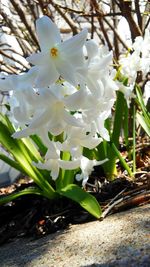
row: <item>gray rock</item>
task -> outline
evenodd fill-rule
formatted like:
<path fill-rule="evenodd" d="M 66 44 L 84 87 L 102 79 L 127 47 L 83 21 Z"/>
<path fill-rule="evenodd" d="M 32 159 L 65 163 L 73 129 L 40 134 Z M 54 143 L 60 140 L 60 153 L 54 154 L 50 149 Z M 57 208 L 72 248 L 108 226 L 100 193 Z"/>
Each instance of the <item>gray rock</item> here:
<path fill-rule="evenodd" d="M 11 184 L 17 179 L 20 174 L 17 170 L 11 167 L 3 161 L 0 158 L 0 187 L 7 186 Z M 5 107 L 4 103 L 7 103 L 7 100 L 8 96 L 6 95 L 2 95 L 0 91 L 0 113 L 1 111 L 4 115 L 7 111 Z M 0 145 L 0 153 L 4 153 L 6 155 L 10 157 L 8 153 L 1 147 L 1 143 Z M 2 103 L 4 104 L 1 104 Z"/>
<path fill-rule="evenodd" d="M 150 216 L 150 205 L 144 205 L 146 206 L 136 208 L 120 213 L 109 216 L 102 222 L 98 221 L 77 225 L 70 226 L 68 230 L 58 232 L 42 238 L 38 240 L 28 239 L 17 239 L 10 243 L 5 245 L 0 248 L 0 266 L 3 267 L 68 267 L 101 267 L 146 267 L 150 266 L 150 245 L 149 241 L 150 233 L 150 224 L 149 220 Z"/>
<path fill-rule="evenodd" d="M 0 158 L 0 187 L 7 186 L 11 184 L 19 177 L 20 173 L 20 172 L 15 169 L 11 167 L 3 161 Z M 4 153 L 6 155 L 10 157 L 10 156 L 0 145 L 0 153 Z"/>

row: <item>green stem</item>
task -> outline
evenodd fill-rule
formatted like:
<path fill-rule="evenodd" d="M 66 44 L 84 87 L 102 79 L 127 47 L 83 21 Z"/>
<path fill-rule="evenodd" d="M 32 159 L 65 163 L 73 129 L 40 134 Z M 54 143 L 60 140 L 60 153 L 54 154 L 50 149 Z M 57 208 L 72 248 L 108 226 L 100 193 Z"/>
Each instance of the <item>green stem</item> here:
<path fill-rule="evenodd" d="M 109 161 L 103 164 L 102 167 L 106 176 L 108 179 L 109 180 L 114 180 L 117 175 L 116 162 L 116 156 L 110 145 L 110 143 L 104 140 L 97 148 L 97 151 L 96 149 L 94 150 L 95 154 L 96 161 L 97 160 L 102 160 L 108 157 Z"/>
<path fill-rule="evenodd" d="M 112 144 L 111 142 L 111 146 L 113 150 L 117 157 L 120 161 L 125 170 L 128 172 L 129 176 L 133 177 L 133 174 L 131 170 L 126 162 L 121 155 L 119 151 L 113 142 Z"/>
<path fill-rule="evenodd" d="M 136 171 L 136 109 L 134 103 L 133 105 L 133 173 L 137 172 Z"/>
<path fill-rule="evenodd" d="M 119 139 L 122 127 L 123 121 L 124 112 L 126 111 L 125 108 L 125 104 L 126 104 L 123 93 L 118 91 L 117 93 L 117 97 L 115 109 L 114 121 L 113 128 L 113 132 L 110 139 L 111 139 L 111 142 L 114 143 L 116 148 L 118 149 L 119 145 Z M 113 180 L 117 175 L 116 160 L 116 154 L 109 143 L 107 143 L 107 156 L 109 160 L 109 161 L 104 164 L 104 170 L 109 180 Z"/>
<path fill-rule="evenodd" d="M 122 126 L 123 117 L 125 105 L 125 101 L 123 93 L 118 91 L 117 93 L 117 97 L 115 111 L 114 122 L 113 131 L 112 135 L 111 140 L 115 145 L 118 149 L 119 145 L 119 139 Z"/>

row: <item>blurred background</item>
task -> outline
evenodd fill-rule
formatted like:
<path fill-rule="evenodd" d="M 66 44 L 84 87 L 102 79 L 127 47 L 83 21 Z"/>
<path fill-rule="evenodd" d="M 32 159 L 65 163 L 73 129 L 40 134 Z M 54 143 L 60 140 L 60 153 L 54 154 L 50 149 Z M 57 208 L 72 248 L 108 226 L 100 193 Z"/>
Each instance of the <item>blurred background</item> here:
<path fill-rule="evenodd" d="M 108 46 L 109 50 L 113 50 L 115 59 L 118 59 L 121 53 L 131 46 L 133 40 L 140 35 L 144 35 L 145 29 L 149 27 L 150 17 L 150 2 L 143 0 L 90 0 L 61 0 L 57 1 L 49 0 L 1 0 L 0 22 L 1 26 L 0 39 L 0 68 L 1 72 L 16 74 L 28 70 L 30 67 L 24 58 L 28 56 L 32 53 L 38 51 L 39 47 L 35 29 L 35 23 L 36 19 L 43 15 L 49 16 L 58 26 L 62 35 L 62 39 L 67 39 L 70 35 L 74 35 L 86 27 L 89 33 L 88 37 L 96 39 L 100 45 L 104 44 Z"/>

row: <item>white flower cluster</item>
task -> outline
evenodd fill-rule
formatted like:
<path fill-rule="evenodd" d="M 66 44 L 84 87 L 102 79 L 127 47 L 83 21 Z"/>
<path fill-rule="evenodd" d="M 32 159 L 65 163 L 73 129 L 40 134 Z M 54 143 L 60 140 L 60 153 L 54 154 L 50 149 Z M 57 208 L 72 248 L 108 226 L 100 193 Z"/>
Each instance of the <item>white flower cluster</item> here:
<path fill-rule="evenodd" d="M 120 86 L 120 91 L 122 91 L 123 92 L 128 103 L 129 105 L 131 97 L 134 97 L 133 91 L 137 77 L 137 72 L 142 72 L 143 78 L 145 78 L 145 77 L 150 70 L 150 32 L 148 29 L 145 31 L 145 35 L 144 37 L 140 36 L 136 37 L 136 38 L 131 48 L 131 53 L 128 53 L 128 55 L 121 56 L 119 62 L 121 66 L 121 72 L 124 76 L 128 77 L 128 83 L 130 83 L 126 86 L 120 83 L 119 88 Z"/>
<path fill-rule="evenodd" d="M 87 31 L 86 29 L 66 41 L 62 42 L 59 30 L 56 26 L 47 16 L 44 16 L 36 21 L 36 25 L 37 33 L 41 49 L 41 52 L 31 55 L 27 60 L 34 65 L 29 72 L 19 75 L 10 75 L 0 80 L 0 90 L 12 91 L 10 99 L 11 114 L 13 115 L 15 123 L 23 130 L 17 130 L 13 137 L 20 138 L 29 136 L 33 134 L 37 134 L 48 148 L 44 162 L 34 163 L 38 168 L 51 171 L 51 176 L 55 181 L 58 177 L 60 168 L 69 170 L 79 168 L 82 172 L 75 177 L 79 180 L 83 180 L 83 185 L 85 184 L 94 166 L 104 163 L 106 159 L 102 161 L 90 160 L 83 156 L 83 147 L 91 149 L 95 148 L 104 139 L 109 141 L 109 135 L 104 126 L 105 120 L 110 116 L 112 107 L 114 103 L 116 86 L 110 75 L 110 65 L 112 62 L 112 52 L 107 52 L 105 48 L 99 49 L 98 45 L 92 40 L 86 41 L 87 37 Z M 70 152 L 70 160 L 64 160 L 60 157 L 63 151 Z M 62 135 L 62 140 L 56 142 L 54 136 Z"/>

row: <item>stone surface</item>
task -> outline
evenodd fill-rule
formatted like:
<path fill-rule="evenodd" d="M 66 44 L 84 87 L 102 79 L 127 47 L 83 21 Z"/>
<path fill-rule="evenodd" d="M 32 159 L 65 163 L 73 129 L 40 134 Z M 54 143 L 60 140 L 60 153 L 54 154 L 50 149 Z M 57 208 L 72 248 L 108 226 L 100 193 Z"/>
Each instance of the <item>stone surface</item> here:
<path fill-rule="evenodd" d="M 150 267 L 150 220 L 149 222 L 150 214 L 150 205 L 144 205 L 146 206 L 136 208 L 120 213 L 109 216 L 103 222 L 96 221 L 83 224 L 70 226 L 68 230 L 58 232 L 42 238 L 38 240 L 28 239 L 21 238 L 2 246 L 0 249 L 0 266 L 3 267 L 49 267 L 84 267 L 97 266 L 108 267 L 106 266 L 114 267 L 119 266 L 146 267 Z"/>
<path fill-rule="evenodd" d="M 20 173 L 20 172 L 10 166 L 0 159 L 0 187 L 7 186 L 11 184 L 19 177 Z M 10 157 L 8 153 L 0 146 L 0 153 L 4 153 L 3 154 Z"/>
<path fill-rule="evenodd" d="M 17 179 L 20 174 L 17 170 L 11 167 L 3 161 L 0 158 L 0 187 L 7 186 L 11 184 Z M 1 104 L 2 103 L 7 103 L 8 99 L 6 98 L 9 96 L 5 95 L 5 96 L 1 94 L 1 92 L 0 91 L 0 113 L 1 111 L 4 115 L 7 111 L 4 104 Z M 2 153 L 7 156 L 9 155 L 2 147 L 0 144 L 0 153 Z M 0 75 L 1 77 L 1 73 Z"/>

